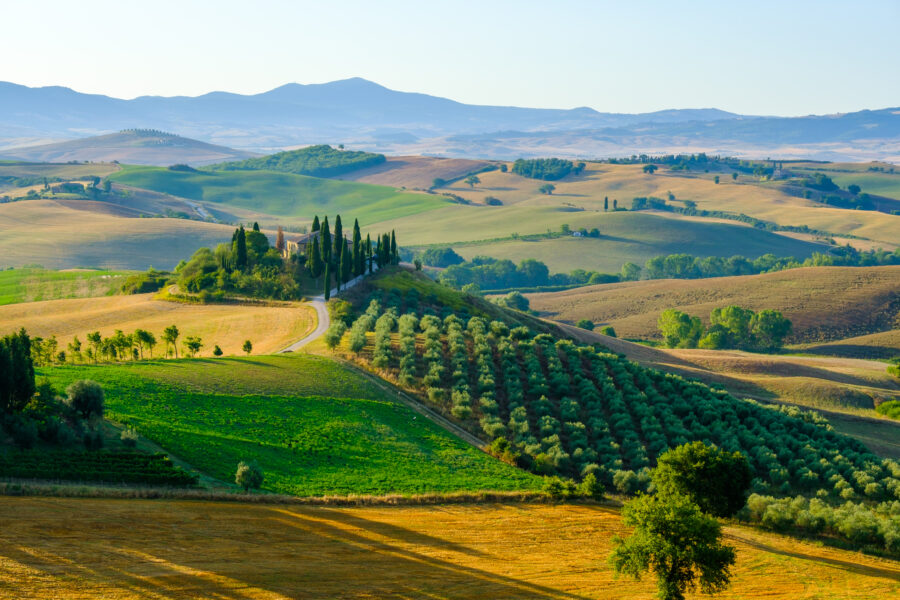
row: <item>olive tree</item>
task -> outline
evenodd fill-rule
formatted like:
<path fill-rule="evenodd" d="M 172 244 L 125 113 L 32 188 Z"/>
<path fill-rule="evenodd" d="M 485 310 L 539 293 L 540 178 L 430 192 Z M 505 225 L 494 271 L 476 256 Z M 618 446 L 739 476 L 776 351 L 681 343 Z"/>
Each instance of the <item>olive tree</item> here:
<path fill-rule="evenodd" d="M 261 487 L 264 477 L 262 470 L 255 462 L 249 462 L 241 461 L 237 467 L 235 478 L 235 483 L 244 488 L 245 492 L 252 488 L 257 489 Z"/>
<path fill-rule="evenodd" d="M 67 404 L 80 416 L 85 419 L 89 419 L 93 417 L 102 417 L 104 410 L 104 392 L 99 383 L 89 380 L 77 380 L 66 388 L 67 398 Z"/>

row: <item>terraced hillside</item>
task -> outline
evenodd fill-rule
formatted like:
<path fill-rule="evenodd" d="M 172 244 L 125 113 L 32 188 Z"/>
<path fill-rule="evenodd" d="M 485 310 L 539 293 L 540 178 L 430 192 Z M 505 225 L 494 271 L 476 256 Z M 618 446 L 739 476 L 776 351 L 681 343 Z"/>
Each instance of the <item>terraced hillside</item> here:
<path fill-rule="evenodd" d="M 707 323 L 712 309 L 735 304 L 755 310 L 770 309 L 779 310 L 794 323 L 794 342 L 829 341 L 888 330 L 897 327 L 900 313 L 900 266 L 879 267 L 810 267 L 757 275 L 689 280 L 652 280 L 590 286 L 558 292 L 528 295 L 533 309 L 550 318 L 572 323 L 585 318 L 597 324 L 611 324 L 621 338 L 661 339 L 657 326 L 658 315 L 666 309 L 674 308 L 699 317 Z"/>

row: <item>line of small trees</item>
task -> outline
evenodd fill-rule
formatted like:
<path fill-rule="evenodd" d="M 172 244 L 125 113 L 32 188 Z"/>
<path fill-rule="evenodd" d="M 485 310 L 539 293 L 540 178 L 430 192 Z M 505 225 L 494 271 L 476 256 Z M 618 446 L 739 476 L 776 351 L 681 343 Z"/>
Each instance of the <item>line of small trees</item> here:
<path fill-rule="evenodd" d="M 104 337 L 99 331 L 89 332 L 84 343 L 76 335 L 64 351 L 59 348 L 59 343 L 55 335 L 46 338 L 36 337 L 30 339 L 30 352 L 33 363 L 38 366 L 71 363 L 97 363 L 103 361 L 111 362 L 129 360 L 143 360 L 146 356 L 152 359 L 154 348 L 161 343 L 164 345 L 163 357 L 179 357 L 178 344 L 181 332 L 175 324 L 165 328 L 158 338 L 154 333 L 140 328 L 129 334 L 117 329 L 111 336 Z M 205 345 L 200 336 L 185 336 L 180 343 L 184 353 L 191 357 L 195 357 Z M 252 351 L 252 344 L 250 340 L 245 340 L 242 350 L 249 355 Z M 224 351 L 216 344 L 211 352 L 215 356 L 222 356 Z"/>
<path fill-rule="evenodd" d="M 732 349 L 757 350 L 778 350 L 782 345 L 784 339 L 792 332 L 792 323 L 780 311 L 768 309 L 757 312 L 734 305 L 714 309 L 710 315 L 710 326 L 706 329 L 699 318 L 674 309 L 668 309 L 662 312 L 658 319 L 658 327 L 668 347 L 677 348 Z"/>

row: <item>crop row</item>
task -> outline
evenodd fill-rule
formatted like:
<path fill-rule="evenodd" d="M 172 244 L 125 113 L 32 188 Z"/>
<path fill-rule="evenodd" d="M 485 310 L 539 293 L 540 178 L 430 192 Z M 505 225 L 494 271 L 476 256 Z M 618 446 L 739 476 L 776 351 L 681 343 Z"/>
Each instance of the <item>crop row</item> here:
<path fill-rule="evenodd" d="M 176 486 L 189 486 L 197 483 L 197 477 L 172 464 L 165 454 L 147 454 L 135 452 L 64 452 L 20 451 L 0 455 L 0 477 L 34 479 L 146 484 Z"/>
<path fill-rule="evenodd" d="M 581 477 L 590 473 L 628 493 L 646 485 L 646 473 L 661 452 L 696 439 L 747 455 L 755 472 L 754 491 L 761 493 L 804 493 L 847 500 L 860 499 L 879 500 L 900 499 L 900 463 L 880 459 L 854 439 L 835 433 L 827 423 L 806 412 L 782 411 L 735 398 L 722 391 L 676 376 L 645 368 L 592 347 L 554 338 L 472 316 L 466 323 L 452 314 L 443 319 L 410 314 L 399 317 L 375 303 L 350 331 L 375 326 L 373 365 L 395 376 L 400 384 L 421 393 L 431 404 L 489 439 L 506 438 L 523 466 L 540 473 Z M 396 326 L 400 335 L 391 336 Z"/>

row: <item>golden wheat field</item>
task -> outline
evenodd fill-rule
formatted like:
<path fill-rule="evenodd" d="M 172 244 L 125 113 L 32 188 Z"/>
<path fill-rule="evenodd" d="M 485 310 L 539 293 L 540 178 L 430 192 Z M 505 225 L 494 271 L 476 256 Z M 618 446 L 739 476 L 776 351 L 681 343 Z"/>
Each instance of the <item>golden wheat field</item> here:
<path fill-rule="evenodd" d="M 596 506 L 496 505 L 336 508 L 181 501 L 116 500 L 0 497 L 5 524 L 0 534 L 0 598 L 61 598 L 155 599 L 208 598 L 243 600 L 296 598 L 563 599 L 616 599 L 649 600 L 655 596 L 653 580 L 616 579 L 606 563 L 613 535 L 626 533 L 616 509 Z M 828 548 L 733 525 L 725 528 L 725 539 L 738 549 L 732 586 L 717 598 L 867 599 L 884 600 L 900 595 L 900 563 Z"/>
<path fill-rule="evenodd" d="M 284 303 L 278 306 L 257 306 L 230 304 L 196 305 L 154 300 L 152 294 L 137 295 L 44 301 L 0 306 L 0 333 L 6 334 L 23 326 L 30 335 L 43 337 L 56 336 L 61 350 L 76 336 L 85 344 L 87 332 L 98 331 L 106 337 L 118 329 L 130 334 L 139 327 L 155 334 L 158 340 L 163 330 L 174 323 L 180 331 L 183 339 L 187 336 L 201 336 L 204 345 L 199 355 L 208 356 L 216 344 L 228 355 L 241 353 L 244 340 L 251 340 L 255 355 L 275 352 L 302 338 L 316 327 L 315 311 L 307 305 L 300 303 Z M 159 356 L 163 351 L 162 340 L 154 353 Z"/>

